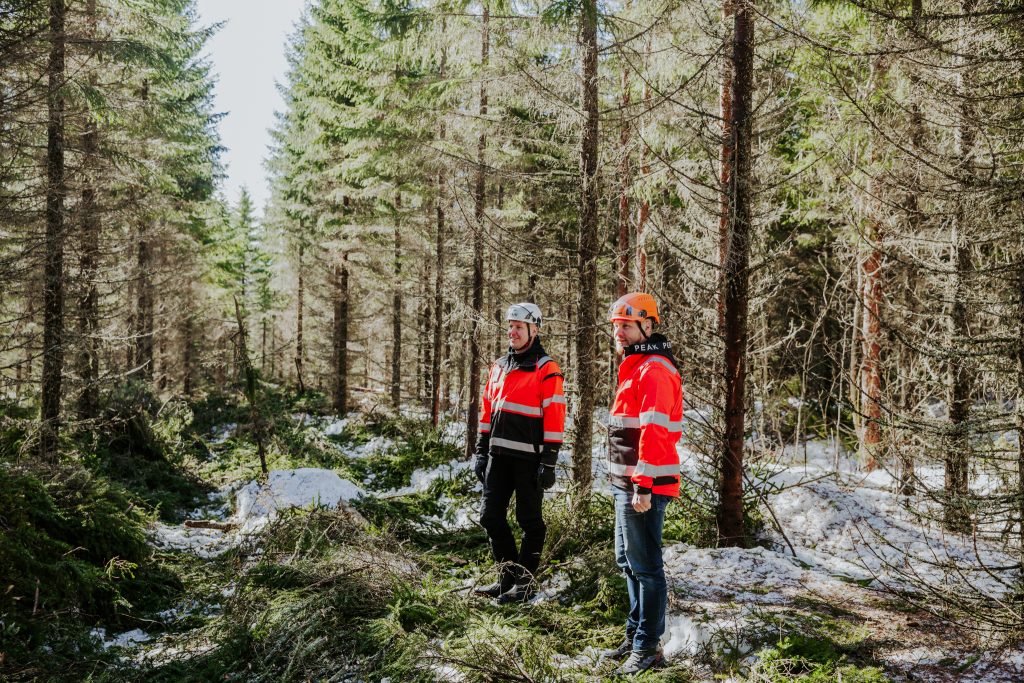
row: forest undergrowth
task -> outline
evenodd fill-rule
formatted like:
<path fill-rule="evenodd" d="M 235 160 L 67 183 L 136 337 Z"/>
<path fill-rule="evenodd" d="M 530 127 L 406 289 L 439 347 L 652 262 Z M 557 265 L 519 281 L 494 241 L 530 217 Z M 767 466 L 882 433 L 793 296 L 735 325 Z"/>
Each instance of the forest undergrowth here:
<path fill-rule="evenodd" d="M 270 469 L 309 467 L 331 469 L 368 491 L 350 507 L 285 510 L 257 534 L 214 558 L 202 559 L 184 551 L 156 550 L 146 539 L 154 521 L 181 523 L 190 510 L 219 503 L 212 492 L 258 478 L 259 466 L 244 408 L 226 395 L 157 404 L 128 390 L 107 398 L 107 428 L 65 438 L 63 464 L 45 469 L 22 455 L 31 444 L 30 416 L 8 405 L 3 415 L 0 478 L 0 572 L 5 578 L 0 607 L 0 673 L 10 681 L 455 681 L 609 680 L 616 664 L 598 658 L 598 650 L 618 644 L 627 600 L 624 583 L 613 563 L 611 499 L 597 494 L 582 511 L 563 494 L 545 501 L 548 538 L 539 581 L 540 597 L 524 607 L 500 607 L 473 595 L 473 586 L 490 582 L 493 571 L 485 536 L 479 525 L 454 523 L 458 512 L 474 514 L 479 491 L 469 468 L 456 469 L 419 490 L 406 491 L 414 471 L 460 460 L 461 446 L 427 420 L 372 411 L 331 419 L 321 395 L 268 392 L 264 412 L 272 425 L 268 461 Z M 674 657 L 668 667 L 642 676 L 646 681 L 687 681 L 731 677 L 753 681 L 887 681 L 872 653 L 880 643 L 856 615 L 824 602 L 807 600 L 779 609 L 756 610 L 732 632 L 724 628 L 692 657 Z M 714 516 L 692 505 L 672 505 L 666 524 L 666 542 L 707 546 Z M 687 596 L 673 589 L 671 610 L 687 610 Z M 138 629 L 140 642 L 106 638 Z M 330 421 L 333 429 L 310 429 Z"/>

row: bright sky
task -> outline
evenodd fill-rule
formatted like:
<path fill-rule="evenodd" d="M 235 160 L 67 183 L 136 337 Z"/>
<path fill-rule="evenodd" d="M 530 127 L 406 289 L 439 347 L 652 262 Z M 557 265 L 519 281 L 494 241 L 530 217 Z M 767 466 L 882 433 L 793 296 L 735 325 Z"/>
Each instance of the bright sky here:
<path fill-rule="evenodd" d="M 270 143 L 269 129 L 274 125 L 274 110 L 283 110 L 283 102 L 274 84 L 284 80 L 287 68 L 285 53 L 286 42 L 304 7 L 304 0 L 196 0 L 201 24 L 205 26 L 221 21 L 227 22 L 207 44 L 207 52 L 216 75 L 215 110 L 226 114 L 219 124 L 222 143 L 227 149 L 223 157 L 226 167 L 225 194 L 232 204 L 237 202 L 241 187 L 248 187 L 258 211 L 267 201 L 270 195 L 263 163 Z"/>

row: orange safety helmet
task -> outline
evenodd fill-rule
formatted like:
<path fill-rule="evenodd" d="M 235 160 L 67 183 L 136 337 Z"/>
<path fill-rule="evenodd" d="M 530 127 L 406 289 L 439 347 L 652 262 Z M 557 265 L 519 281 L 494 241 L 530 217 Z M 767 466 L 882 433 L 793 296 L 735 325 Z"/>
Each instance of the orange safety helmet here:
<path fill-rule="evenodd" d="M 640 322 L 647 318 L 652 318 L 655 322 L 660 323 L 660 318 L 657 303 L 652 295 L 641 292 L 633 292 L 625 295 L 614 302 L 609 309 L 609 321 L 633 321 Z"/>

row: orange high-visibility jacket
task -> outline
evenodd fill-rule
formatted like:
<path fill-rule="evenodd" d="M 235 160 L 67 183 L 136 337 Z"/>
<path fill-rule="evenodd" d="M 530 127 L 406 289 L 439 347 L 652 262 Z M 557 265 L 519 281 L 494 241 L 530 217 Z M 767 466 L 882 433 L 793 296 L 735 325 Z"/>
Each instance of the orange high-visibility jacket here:
<path fill-rule="evenodd" d="M 566 402 L 563 391 L 563 376 L 557 363 L 546 354 L 536 341 L 529 351 L 522 354 L 510 354 L 492 364 L 483 395 L 479 426 L 480 438 L 489 440 L 489 451 L 491 455 L 509 456 L 534 460 L 546 449 L 554 455 L 562 444 L 566 409 Z"/>
<path fill-rule="evenodd" d="M 648 342 L 637 344 L 628 349 L 618 371 L 618 388 L 609 416 L 609 477 L 613 485 L 624 490 L 678 496 L 680 485 L 680 465 L 676 445 L 682 433 L 683 399 L 680 375 L 671 357 L 671 344 L 660 335 L 652 335 Z M 654 348 L 660 353 L 653 354 L 645 351 Z M 668 355 L 659 355 L 666 350 Z"/>

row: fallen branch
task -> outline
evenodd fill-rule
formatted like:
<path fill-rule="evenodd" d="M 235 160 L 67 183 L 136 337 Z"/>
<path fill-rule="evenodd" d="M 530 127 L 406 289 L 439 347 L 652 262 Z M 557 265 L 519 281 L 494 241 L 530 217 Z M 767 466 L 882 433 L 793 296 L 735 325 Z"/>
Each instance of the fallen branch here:
<path fill-rule="evenodd" d="M 222 531 L 229 531 L 237 527 L 237 524 L 228 522 L 220 522 L 209 520 L 186 520 L 183 525 L 188 528 L 197 528 L 212 529 Z"/>

